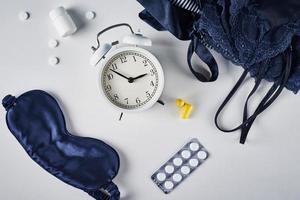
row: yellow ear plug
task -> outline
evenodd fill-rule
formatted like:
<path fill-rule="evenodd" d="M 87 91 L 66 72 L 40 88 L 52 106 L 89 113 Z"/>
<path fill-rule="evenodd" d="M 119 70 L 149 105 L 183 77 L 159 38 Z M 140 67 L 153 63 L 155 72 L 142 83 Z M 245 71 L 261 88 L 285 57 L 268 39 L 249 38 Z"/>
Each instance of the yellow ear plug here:
<path fill-rule="evenodd" d="M 190 104 L 181 99 L 176 99 L 176 106 L 180 108 L 181 108 L 180 113 L 180 118 L 183 119 L 188 119 L 190 116 L 192 112 L 193 108 L 194 107 Z"/>

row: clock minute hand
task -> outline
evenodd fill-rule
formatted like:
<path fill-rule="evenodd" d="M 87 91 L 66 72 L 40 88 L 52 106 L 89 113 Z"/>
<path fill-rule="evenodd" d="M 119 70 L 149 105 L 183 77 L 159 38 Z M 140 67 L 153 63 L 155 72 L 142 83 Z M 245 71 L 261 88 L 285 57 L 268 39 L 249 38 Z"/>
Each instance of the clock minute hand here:
<path fill-rule="evenodd" d="M 122 74 L 114 70 L 110 69 L 111 71 L 124 78 L 128 80 L 131 79 Z"/>

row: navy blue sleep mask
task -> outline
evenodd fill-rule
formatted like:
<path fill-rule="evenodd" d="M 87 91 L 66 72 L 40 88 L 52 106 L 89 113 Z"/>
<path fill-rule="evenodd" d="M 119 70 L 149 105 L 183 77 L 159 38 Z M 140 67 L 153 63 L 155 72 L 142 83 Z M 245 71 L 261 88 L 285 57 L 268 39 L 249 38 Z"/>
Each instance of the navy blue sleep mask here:
<path fill-rule="evenodd" d="M 3 100 L 2 103 L 7 112 L 6 119 L 7 125 L 9 129 L 23 147 L 30 157 L 43 168 L 62 181 L 75 187 L 83 190 L 96 199 L 101 200 L 107 199 L 116 200 L 120 198 L 119 190 L 112 180 L 117 174 L 119 169 L 119 157 L 117 152 L 111 147 L 105 143 L 96 139 L 71 135 L 66 128 L 65 118 L 56 100 L 46 92 L 38 90 L 34 90 L 25 93 L 16 98 L 8 94 Z"/>

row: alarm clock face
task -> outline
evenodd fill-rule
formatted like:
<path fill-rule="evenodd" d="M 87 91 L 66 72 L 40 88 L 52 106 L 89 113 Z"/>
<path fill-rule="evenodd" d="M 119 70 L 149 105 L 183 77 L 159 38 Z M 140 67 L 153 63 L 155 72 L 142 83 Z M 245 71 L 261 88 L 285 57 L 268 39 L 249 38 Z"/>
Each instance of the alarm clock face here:
<path fill-rule="evenodd" d="M 115 106 L 124 110 L 131 111 L 141 111 L 149 108 L 155 104 L 161 95 L 164 85 L 164 77 L 162 68 L 158 60 L 149 52 L 141 48 L 135 47 L 121 47 L 109 54 L 107 58 L 105 58 L 105 63 L 101 73 L 101 88 L 106 98 Z"/>

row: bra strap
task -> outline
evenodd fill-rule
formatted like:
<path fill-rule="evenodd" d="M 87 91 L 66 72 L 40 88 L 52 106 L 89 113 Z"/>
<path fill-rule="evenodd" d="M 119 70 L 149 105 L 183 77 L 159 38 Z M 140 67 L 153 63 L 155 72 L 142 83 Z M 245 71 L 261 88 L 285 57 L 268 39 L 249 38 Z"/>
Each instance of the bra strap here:
<path fill-rule="evenodd" d="M 218 119 L 220 114 L 227 104 L 231 99 L 239 88 L 244 81 L 248 73 L 248 71 L 246 68 L 239 79 L 235 85 L 229 93 L 223 102 L 222 102 L 215 115 L 215 119 L 214 119 L 216 127 L 220 130 L 224 132 L 233 132 L 238 130 L 243 126 L 241 125 L 240 125 L 232 129 L 225 129 L 220 126 L 218 122 Z"/>
<path fill-rule="evenodd" d="M 214 58 L 207 48 L 200 42 L 199 41 L 198 37 L 194 33 L 188 49 L 187 58 L 188 65 L 190 69 L 190 70 L 199 81 L 204 82 L 211 82 L 215 81 L 218 77 L 219 72 L 218 70 L 218 66 Z M 211 74 L 210 78 L 207 78 L 203 73 L 197 72 L 194 68 L 192 64 L 192 57 L 195 52 L 199 58 L 205 63 L 207 64 Z"/>
<path fill-rule="evenodd" d="M 262 79 L 263 71 L 260 71 L 259 75 L 254 86 L 252 90 L 249 94 L 245 103 L 243 117 L 243 123 L 236 127 L 232 129 L 225 129 L 221 127 L 218 122 L 218 118 L 221 112 L 236 92 L 243 82 L 248 74 L 248 70 L 245 70 L 236 84 L 225 99 L 219 108 L 215 116 L 215 123 L 218 129 L 224 132 L 232 132 L 241 129 L 240 144 L 244 144 L 250 129 L 253 123 L 259 114 L 260 114 L 272 104 L 280 94 L 284 88 L 288 80 L 290 74 L 292 62 L 292 48 L 291 48 L 285 52 L 286 57 L 286 65 L 279 80 L 280 81 L 275 82 L 258 106 L 253 114 L 248 118 L 248 103 L 253 94 L 255 93 L 259 86 Z"/>
<path fill-rule="evenodd" d="M 269 107 L 277 98 L 280 95 L 286 84 L 290 75 L 292 64 L 292 47 L 285 53 L 286 55 L 287 63 L 285 68 L 283 70 L 282 75 L 279 81 L 274 83 L 266 95 L 258 106 L 253 115 L 254 116 L 241 130 L 240 144 L 244 144 L 246 141 L 246 139 L 250 129 L 257 116 Z M 244 108 L 243 122 L 245 122 L 248 118 L 248 111 L 247 106 L 249 98 L 248 97 Z"/>

